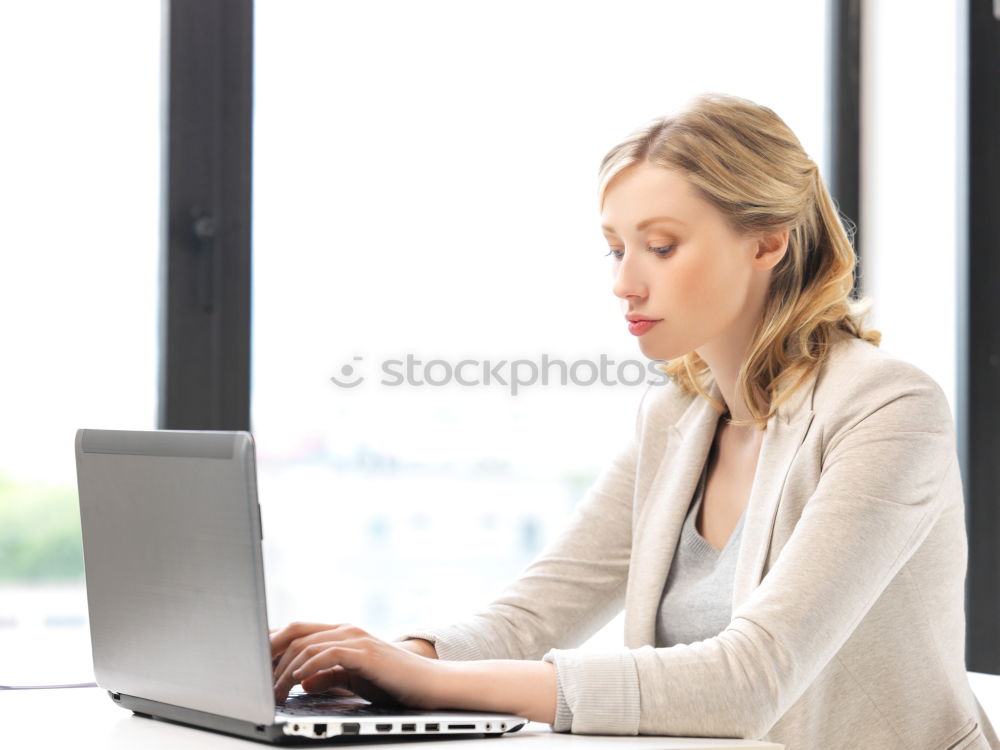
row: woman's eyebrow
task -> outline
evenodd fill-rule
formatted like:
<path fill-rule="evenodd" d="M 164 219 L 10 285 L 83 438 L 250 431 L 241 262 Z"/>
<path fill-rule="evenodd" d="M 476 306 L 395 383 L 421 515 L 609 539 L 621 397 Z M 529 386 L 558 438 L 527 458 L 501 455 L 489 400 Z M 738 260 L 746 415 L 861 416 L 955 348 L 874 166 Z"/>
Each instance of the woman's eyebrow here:
<path fill-rule="evenodd" d="M 636 231 L 641 231 L 653 223 L 664 221 L 668 221 L 676 223 L 682 226 L 686 226 L 683 222 L 673 217 L 665 216 L 659 216 L 646 219 L 639 223 L 636 227 Z M 614 232 L 613 227 L 601 224 L 601 229 L 607 232 Z"/>

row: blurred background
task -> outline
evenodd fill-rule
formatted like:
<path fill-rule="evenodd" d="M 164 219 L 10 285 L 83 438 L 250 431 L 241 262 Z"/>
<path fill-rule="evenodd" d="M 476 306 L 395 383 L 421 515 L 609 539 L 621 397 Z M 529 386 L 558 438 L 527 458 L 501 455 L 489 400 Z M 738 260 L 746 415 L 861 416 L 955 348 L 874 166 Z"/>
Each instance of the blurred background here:
<path fill-rule="evenodd" d="M 996 426 L 982 422 L 997 408 L 996 300 L 997 269 L 982 250 L 997 239 L 997 225 L 969 223 L 970 205 L 997 198 L 997 185 L 966 157 L 997 113 L 997 99 L 974 99 L 975 25 L 996 22 L 989 1 L 928 3 L 771 0 L 764 2 L 447 2 L 47 0 L 25 3 L 0 1 L 0 216 L 0 311 L 4 348 L 0 382 L 0 684 L 70 683 L 92 680 L 73 445 L 76 428 L 250 429 L 256 440 L 269 621 L 351 622 L 386 640 L 416 626 L 448 623 L 486 605 L 531 562 L 631 432 L 646 381 L 522 387 L 379 383 L 385 360 L 601 360 L 649 365 L 622 323 L 596 206 L 597 166 L 607 150 L 633 129 L 707 89 L 745 96 L 777 111 L 819 165 L 846 219 L 858 227 L 859 291 L 875 298 L 870 324 L 883 331 L 883 348 L 931 373 L 949 395 L 959 430 L 970 515 L 970 668 L 997 673 L 996 476 L 986 453 L 997 443 Z M 584 644 L 596 648 L 622 643 L 621 614 Z"/>

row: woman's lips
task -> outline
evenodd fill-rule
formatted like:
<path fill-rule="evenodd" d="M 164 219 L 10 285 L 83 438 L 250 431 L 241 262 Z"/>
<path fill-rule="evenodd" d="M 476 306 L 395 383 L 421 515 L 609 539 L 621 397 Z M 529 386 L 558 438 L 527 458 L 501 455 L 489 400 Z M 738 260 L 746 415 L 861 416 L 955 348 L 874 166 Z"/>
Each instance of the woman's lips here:
<path fill-rule="evenodd" d="M 629 332 L 636 336 L 640 336 L 646 333 L 655 325 L 660 321 L 647 320 L 643 321 L 639 321 L 629 322 L 628 325 Z"/>

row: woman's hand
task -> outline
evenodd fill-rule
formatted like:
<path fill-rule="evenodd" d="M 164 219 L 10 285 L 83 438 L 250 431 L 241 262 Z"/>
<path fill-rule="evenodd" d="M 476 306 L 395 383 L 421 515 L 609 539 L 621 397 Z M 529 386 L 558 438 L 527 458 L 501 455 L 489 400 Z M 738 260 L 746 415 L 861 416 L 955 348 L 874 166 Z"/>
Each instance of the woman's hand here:
<path fill-rule="evenodd" d="M 369 701 L 427 709 L 440 709 L 439 687 L 442 670 L 440 662 L 419 655 L 397 644 L 385 642 L 352 625 L 346 624 L 335 625 L 297 622 L 280 629 L 271 629 L 270 634 L 276 704 L 283 703 L 292 687 L 299 682 L 307 692 L 330 692 L 336 694 L 356 694 Z"/>

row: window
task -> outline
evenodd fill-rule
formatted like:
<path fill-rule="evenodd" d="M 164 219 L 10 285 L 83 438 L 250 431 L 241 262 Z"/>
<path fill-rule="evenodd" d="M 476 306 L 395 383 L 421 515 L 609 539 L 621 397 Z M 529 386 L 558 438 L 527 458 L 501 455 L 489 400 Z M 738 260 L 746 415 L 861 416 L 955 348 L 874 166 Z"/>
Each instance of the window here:
<path fill-rule="evenodd" d="M 0 684 L 32 684 L 92 681 L 92 671 L 75 475 L 74 438 L 78 427 L 149 429 L 155 427 L 157 266 L 158 253 L 160 4 L 109 0 L 86 3 L 46 1 L 0 5 L 0 62 L 5 113 L 0 149 L 0 195 L 5 216 L 0 228 L 0 307 L 5 355 L 0 377 L 0 647 L 4 655 Z"/>
<path fill-rule="evenodd" d="M 252 425 L 257 444 L 271 626 L 294 619 L 352 623 L 387 639 L 414 625 L 453 621 L 488 603 L 532 561 L 631 430 L 644 385 L 529 385 L 515 395 L 501 384 L 463 386 L 447 375 L 460 361 L 559 360 L 648 364 L 627 331 L 612 287 L 596 202 L 597 166 L 607 149 L 634 128 L 707 89 L 744 95 L 778 111 L 823 169 L 825 21 L 823 4 L 785 1 L 766 4 L 563 3 L 341 3 L 257 1 L 256 8 Z M 424 363 L 415 376 L 446 383 L 382 385 L 385 362 L 410 356 Z M 621 624 L 613 621 L 590 643 L 621 644 Z M 365 378 L 356 388 L 336 386 L 331 379 Z"/>

